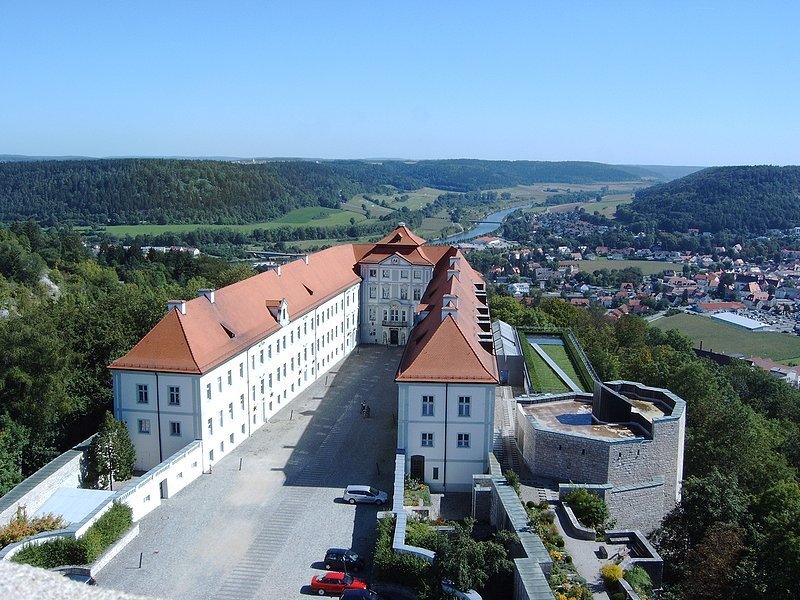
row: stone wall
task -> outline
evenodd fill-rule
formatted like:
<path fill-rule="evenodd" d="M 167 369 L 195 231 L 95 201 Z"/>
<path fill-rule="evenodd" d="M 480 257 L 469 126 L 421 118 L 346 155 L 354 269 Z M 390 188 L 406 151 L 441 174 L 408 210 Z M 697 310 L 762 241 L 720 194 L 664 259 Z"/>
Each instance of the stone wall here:
<path fill-rule="evenodd" d="M 28 516 L 32 516 L 50 497 L 59 488 L 81 488 L 88 448 L 92 438 L 90 438 L 57 457 L 11 490 L 0 499 L 0 526 L 7 524 L 16 516 L 18 507 L 24 507 Z"/>

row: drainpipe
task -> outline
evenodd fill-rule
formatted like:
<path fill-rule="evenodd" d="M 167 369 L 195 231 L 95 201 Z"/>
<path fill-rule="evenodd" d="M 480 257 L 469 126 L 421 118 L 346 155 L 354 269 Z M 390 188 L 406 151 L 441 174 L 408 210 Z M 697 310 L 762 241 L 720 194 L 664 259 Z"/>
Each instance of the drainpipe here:
<path fill-rule="evenodd" d="M 445 386 L 445 401 L 444 418 L 445 416 L 444 425 L 444 453 L 443 476 L 443 488 L 446 493 L 447 471 L 447 439 L 448 411 L 448 384 L 446 381 Z"/>
<path fill-rule="evenodd" d="M 161 437 L 160 414 L 160 396 L 158 376 L 158 372 L 154 372 L 156 383 L 156 394 L 157 416 L 158 443 L 159 449 L 159 463 L 163 462 L 162 438 Z"/>

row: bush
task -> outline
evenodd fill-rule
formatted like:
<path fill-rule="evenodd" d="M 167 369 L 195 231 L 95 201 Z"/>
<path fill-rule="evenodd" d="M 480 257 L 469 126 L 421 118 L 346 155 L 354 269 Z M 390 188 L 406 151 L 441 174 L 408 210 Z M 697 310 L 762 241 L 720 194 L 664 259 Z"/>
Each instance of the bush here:
<path fill-rule="evenodd" d="M 392 552 L 392 540 L 394 532 L 395 518 L 378 519 L 378 534 L 376 542 L 374 561 L 375 575 L 381 579 L 417 588 L 427 576 L 430 566 L 425 560 L 412 555 Z"/>
<path fill-rule="evenodd" d="M 19 507 L 15 518 L 8 524 L 0 528 L 0 548 L 22 540 L 27 537 L 43 532 L 65 528 L 66 524 L 61 516 L 57 516 L 49 514 L 29 519 L 24 508 Z"/>
<path fill-rule="evenodd" d="M 600 568 L 600 574 L 605 584 L 609 586 L 615 584 L 623 578 L 623 568 L 617 564 L 607 564 Z"/>
<path fill-rule="evenodd" d="M 611 600 L 627 600 L 627 595 L 623 592 L 617 592 L 613 594 L 612 593 Z"/>
<path fill-rule="evenodd" d="M 606 503 L 599 497 L 593 494 L 584 488 L 576 488 L 565 498 L 577 518 L 584 526 L 596 529 L 601 529 L 610 516 Z"/>
<path fill-rule="evenodd" d="M 132 510 L 127 504 L 116 503 L 92 525 L 80 539 L 68 538 L 60 538 L 38 545 L 28 545 L 15 555 L 12 560 L 16 562 L 49 569 L 64 565 L 82 565 L 92 563 L 107 548 L 119 539 L 132 524 Z"/>
<path fill-rule="evenodd" d="M 526 502 L 526 506 L 528 509 L 532 509 L 536 507 L 538 505 L 532 500 L 530 500 Z"/>
<path fill-rule="evenodd" d="M 519 475 L 514 471 L 509 469 L 504 472 L 504 476 L 509 485 L 511 485 L 519 497 L 521 492 Z"/>
<path fill-rule="evenodd" d="M 652 582 L 650 576 L 644 568 L 638 565 L 625 572 L 624 578 L 639 595 L 647 595 L 652 589 Z"/>

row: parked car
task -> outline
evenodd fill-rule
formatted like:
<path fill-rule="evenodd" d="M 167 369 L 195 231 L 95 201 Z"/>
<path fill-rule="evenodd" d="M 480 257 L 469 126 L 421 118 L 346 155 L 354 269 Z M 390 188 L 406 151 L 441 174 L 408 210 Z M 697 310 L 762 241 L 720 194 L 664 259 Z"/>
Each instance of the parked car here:
<path fill-rule="evenodd" d="M 64 572 L 63 576 L 71 580 L 88 585 L 97 585 L 96 581 L 91 575 L 82 573 L 78 573 Z"/>
<path fill-rule="evenodd" d="M 364 485 L 348 485 L 343 494 L 343 499 L 351 504 L 359 502 L 366 503 L 373 503 L 379 506 L 383 505 L 388 499 L 388 494 L 370 486 Z"/>
<path fill-rule="evenodd" d="M 476 591 L 471 589 L 466 591 L 462 591 L 457 588 L 452 580 L 444 579 L 442 581 L 442 591 L 446 594 L 459 600 L 482 600 L 482 596 Z"/>
<path fill-rule="evenodd" d="M 344 591 L 339 600 L 381 600 L 381 598 L 378 594 L 371 590 L 365 589 L 350 589 Z"/>
<path fill-rule="evenodd" d="M 365 563 L 364 559 L 350 549 L 338 548 L 329 548 L 326 552 L 324 560 L 324 565 L 326 570 L 332 570 L 348 572 L 351 571 L 359 571 L 363 568 Z"/>
<path fill-rule="evenodd" d="M 321 575 L 314 576 L 311 581 L 311 589 L 320 595 L 331 594 L 341 594 L 344 590 L 351 589 L 366 589 L 367 585 L 366 581 L 352 577 L 352 576 L 343 572 L 329 572 Z"/>

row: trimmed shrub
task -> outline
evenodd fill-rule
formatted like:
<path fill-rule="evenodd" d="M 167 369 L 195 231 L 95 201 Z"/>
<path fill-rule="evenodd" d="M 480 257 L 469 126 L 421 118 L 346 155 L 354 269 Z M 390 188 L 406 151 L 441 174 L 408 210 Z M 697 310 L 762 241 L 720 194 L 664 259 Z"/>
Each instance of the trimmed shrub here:
<path fill-rule="evenodd" d="M 600 572 L 601 577 L 606 585 L 611 585 L 615 584 L 623 578 L 623 568 L 617 564 L 608 564 L 601 567 Z"/>
<path fill-rule="evenodd" d="M 127 504 L 116 503 L 92 525 L 80 539 L 68 538 L 58 538 L 39 545 L 28 545 L 13 557 L 13 561 L 43 568 L 53 568 L 64 565 L 82 565 L 91 563 L 107 548 L 119 539 L 132 524 L 132 510 Z"/>
<path fill-rule="evenodd" d="M 596 529 L 602 528 L 610 516 L 608 508 L 603 499 L 584 488 L 576 488 L 565 498 L 577 518 L 584 526 Z"/>
<path fill-rule="evenodd" d="M 531 509 L 536 508 L 537 504 L 532 500 L 530 500 L 526 502 L 525 506 L 529 509 Z"/>

